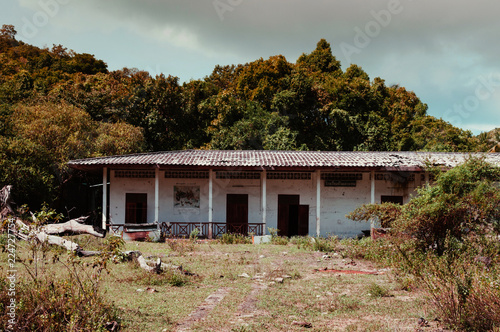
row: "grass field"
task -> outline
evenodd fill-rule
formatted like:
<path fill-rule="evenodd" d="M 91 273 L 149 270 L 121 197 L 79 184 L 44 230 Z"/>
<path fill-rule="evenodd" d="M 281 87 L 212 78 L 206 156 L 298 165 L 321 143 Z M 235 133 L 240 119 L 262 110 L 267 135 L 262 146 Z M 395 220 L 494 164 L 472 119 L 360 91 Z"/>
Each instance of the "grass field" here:
<path fill-rule="evenodd" d="M 418 290 L 407 291 L 389 269 L 371 262 L 347 256 L 344 244 L 339 241 L 339 248 L 330 247 L 327 253 L 300 248 L 297 244 L 278 245 L 274 244 L 234 244 L 230 245 L 213 242 L 179 240 L 167 243 L 135 242 L 126 243 L 125 250 L 140 250 L 145 257 L 155 259 L 160 257 L 162 262 L 182 267 L 189 275 L 184 274 L 177 269 L 158 275 L 142 270 L 135 261 L 108 264 L 109 273 L 103 273 L 101 285 L 104 296 L 118 309 L 122 331 L 332 331 L 414 331 L 418 328 L 431 331 L 436 328 L 433 315 L 422 294 Z M 53 262 L 50 257 L 56 253 L 52 249 L 41 264 L 43 269 L 42 273 L 52 277 L 66 273 L 63 264 L 65 253 L 59 253 L 59 261 Z M 32 269 L 34 265 L 23 242 L 18 242 L 18 259 Z M 86 250 L 98 244 L 98 239 L 80 236 L 78 240 Z M 418 327 L 417 322 L 421 316 L 431 322 L 431 327 Z M 7 255 L 3 252 L 0 256 L 3 271 L 7 270 Z M 91 269 L 93 258 L 82 258 L 84 265 Z M 19 279 L 25 274 L 25 268 L 18 262 Z"/>

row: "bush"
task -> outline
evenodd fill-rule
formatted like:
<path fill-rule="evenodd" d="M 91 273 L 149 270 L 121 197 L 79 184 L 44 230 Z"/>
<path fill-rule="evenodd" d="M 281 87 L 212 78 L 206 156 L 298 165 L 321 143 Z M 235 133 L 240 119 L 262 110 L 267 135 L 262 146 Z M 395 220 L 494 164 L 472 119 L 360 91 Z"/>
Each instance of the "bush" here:
<path fill-rule="evenodd" d="M 388 205 L 367 205 L 348 215 L 355 220 L 367 220 L 373 217 L 389 217 L 391 229 L 390 236 L 385 239 L 390 245 L 392 250 L 385 250 L 393 256 L 383 256 L 383 251 L 375 250 L 365 251 L 361 241 L 354 247 L 357 254 L 363 254 L 364 258 L 369 258 L 375 255 L 392 263 L 398 269 L 397 273 L 408 276 L 403 287 L 412 287 L 416 285 L 428 293 L 443 323 L 449 328 L 470 331 L 488 331 L 500 328 L 500 289 L 499 264 L 500 245 L 498 238 L 500 231 L 500 191 L 493 182 L 500 180 L 500 169 L 485 162 L 483 158 L 474 158 L 470 157 L 465 163 L 439 175 L 434 184 L 420 189 L 419 195 L 403 206 L 399 207 L 400 214 L 394 213 L 395 207 Z M 383 242 L 376 240 L 374 244 Z"/>
<path fill-rule="evenodd" d="M 500 179 L 500 169 L 484 161 L 484 158 L 471 158 L 464 163 L 444 173 L 439 174 L 434 185 L 424 187 L 418 190 L 418 195 L 405 205 L 398 207 L 393 204 L 365 205 L 346 216 L 356 221 L 365 221 L 371 218 L 379 219 L 386 226 L 392 227 L 391 233 L 396 234 L 401 238 L 405 237 L 412 240 L 414 245 L 423 251 L 431 248 L 441 254 L 446 250 L 444 239 L 449 235 L 459 239 L 470 233 L 477 233 L 500 232 L 500 191 L 493 183 Z"/>
<path fill-rule="evenodd" d="M 470 158 L 465 163 L 450 170 L 438 176 L 435 184 L 424 188 L 419 191 L 419 195 L 403 206 L 401 216 L 392 224 L 396 232 L 413 236 L 418 247 L 425 250 L 432 247 L 440 254 L 447 250 L 445 240 L 448 235 L 460 239 L 472 232 L 483 233 L 498 229 L 497 225 L 500 218 L 500 207 L 498 203 L 500 199 L 500 192 L 492 183 L 500 178 L 500 170 L 496 167 L 487 163 L 481 158 Z"/>
<path fill-rule="evenodd" d="M 118 321 L 118 313 L 116 308 L 103 297 L 99 282 L 75 260 L 71 259 L 65 266 L 68 273 L 65 277 L 56 277 L 48 273 L 31 274 L 31 279 L 23 278 L 17 280 L 15 289 L 16 307 L 16 328 L 21 331 L 106 331 L 105 324 L 111 321 Z M 9 319 L 7 308 L 11 298 L 7 281 L 3 277 L 0 282 L 0 319 L 6 325 Z"/>
<path fill-rule="evenodd" d="M 288 245 L 289 241 L 289 239 L 285 236 L 275 236 L 277 237 L 272 237 L 271 242 L 272 244 L 279 245 Z"/>
<path fill-rule="evenodd" d="M 219 238 L 219 242 L 223 244 L 251 244 L 252 242 L 250 238 L 241 234 L 235 233 L 225 233 Z"/>
<path fill-rule="evenodd" d="M 459 241 L 450 236 L 446 240 L 446 245 L 449 249 L 440 256 L 431 251 L 424 253 L 420 251 L 404 252 L 401 264 L 406 270 L 416 276 L 421 288 L 429 294 L 442 321 L 448 328 L 470 331 L 489 331 L 500 327 L 500 278 L 498 272 L 498 255 L 500 251 L 500 246 L 496 240 L 491 238 L 471 236 Z"/>
<path fill-rule="evenodd" d="M 325 238 L 319 237 L 313 237 L 315 238 L 311 238 L 312 248 L 312 250 L 316 251 L 325 252 L 330 252 L 335 251 L 339 243 L 339 242 L 338 238 L 334 237 L 329 237 Z"/>

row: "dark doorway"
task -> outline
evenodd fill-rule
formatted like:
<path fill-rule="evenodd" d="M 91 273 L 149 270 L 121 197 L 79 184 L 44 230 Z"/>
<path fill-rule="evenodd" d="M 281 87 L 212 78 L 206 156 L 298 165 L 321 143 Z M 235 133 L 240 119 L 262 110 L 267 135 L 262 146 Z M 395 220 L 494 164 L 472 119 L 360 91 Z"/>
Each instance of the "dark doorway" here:
<path fill-rule="evenodd" d="M 226 216 L 227 232 L 230 233 L 238 233 L 246 235 L 248 231 L 248 194 L 227 194 Z"/>
<path fill-rule="evenodd" d="M 299 205 L 300 198 L 299 195 L 278 195 L 278 225 L 279 235 L 281 236 L 308 235 L 309 219 L 309 205 Z"/>
<path fill-rule="evenodd" d="M 143 223 L 147 223 L 147 194 L 131 193 L 126 193 L 126 204 L 125 223 L 138 224 Z"/>

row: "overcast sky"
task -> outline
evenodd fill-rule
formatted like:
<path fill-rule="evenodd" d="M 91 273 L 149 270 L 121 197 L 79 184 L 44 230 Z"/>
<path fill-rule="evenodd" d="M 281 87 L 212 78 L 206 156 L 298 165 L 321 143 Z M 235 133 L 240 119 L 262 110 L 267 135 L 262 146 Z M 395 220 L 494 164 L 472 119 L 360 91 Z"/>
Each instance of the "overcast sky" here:
<path fill-rule="evenodd" d="M 500 53 L 500 1 L 488 0 L 470 1 L 458 0 L 254 0 L 1 0 L 0 24 L 14 24 L 18 33 L 17 38 L 40 47 L 60 44 L 77 52 L 93 54 L 107 63 L 110 70 L 126 67 L 147 70 L 153 75 L 162 73 L 177 76 L 182 82 L 209 76 L 215 66 L 244 63 L 281 54 L 294 63 L 301 54 L 312 52 L 322 37 L 331 44 L 334 55 L 341 61 L 344 70 L 352 63 L 361 66 L 372 79 L 378 76 L 385 80 L 387 85 L 398 84 L 414 91 L 421 100 L 429 106 L 428 113 L 477 134 L 500 126 L 500 65 L 498 57 Z"/>

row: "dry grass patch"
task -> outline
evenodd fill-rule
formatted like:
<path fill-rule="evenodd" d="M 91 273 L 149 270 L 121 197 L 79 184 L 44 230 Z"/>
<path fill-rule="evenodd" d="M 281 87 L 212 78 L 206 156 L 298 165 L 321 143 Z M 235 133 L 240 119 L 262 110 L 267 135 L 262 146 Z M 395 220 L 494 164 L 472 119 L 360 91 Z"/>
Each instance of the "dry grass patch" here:
<path fill-rule="evenodd" d="M 276 331 L 300 331 L 305 329 L 300 323 L 310 323 L 312 331 L 351 330 L 393 331 L 400 329 L 414 329 L 419 316 L 430 317 L 418 292 L 407 292 L 390 274 L 366 275 L 354 275 L 314 271 L 326 268 L 338 270 L 367 270 L 376 271 L 372 263 L 359 260 L 355 261 L 333 251 L 328 255 L 291 243 L 284 245 L 265 244 L 261 245 L 241 244 L 230 245 L 213 242 L 200 242 L 184 240 L 183 244 L 175 244 L 143 242 L 130 242 L 125 245 L 125 250 L 139 250 L 147 258 L 160 257 L 164 263 L 181 267 L 197 275 L 187 276 L 174 269 L 159 275 L 147 273 L 132 262 L 108 263 L 109 273 L 103 273 L 101 285 L 104 297 L 117 311 L 123 331 L 174 331 L 183 325 L 194 331 L 248 331 L 265 330 Z M 208 306 L 208 312 L 199 320 L 190 318 L 197 309 L 204 306 L 208 297 L 224 287 L 228 293 L 213 306 Z M 60 274 L 57 263 L 44 265 L 47 273 Z M 81 241 L 99 248 L 100 243 L 82 236 Z M 92 265 L 92 258 L 84 258 L 85 263 Z M 376 287 L 381 296 L 373 296 Z M 67 253 L 59 253 L 61 260 Z M 8 260 L 4 256 L 3 265 Z"/>

